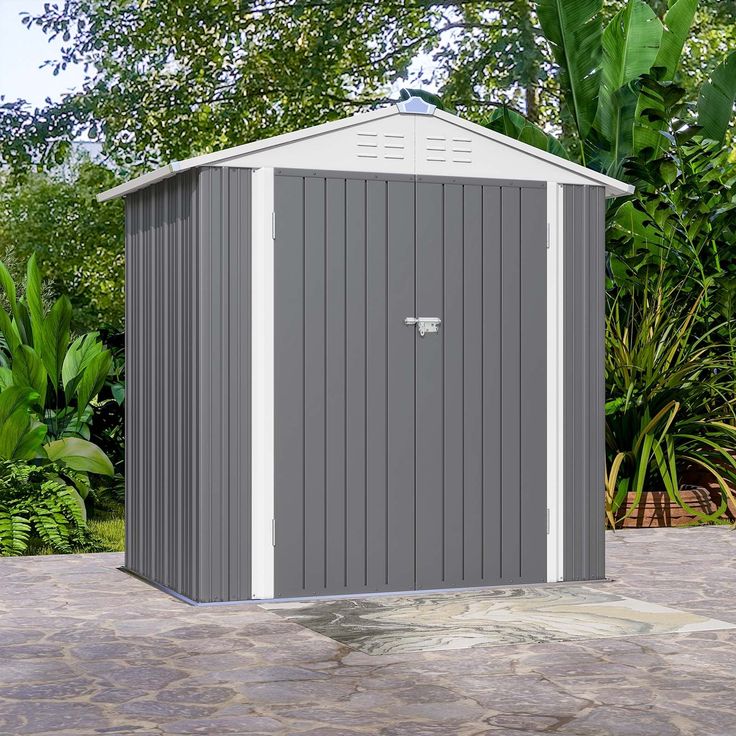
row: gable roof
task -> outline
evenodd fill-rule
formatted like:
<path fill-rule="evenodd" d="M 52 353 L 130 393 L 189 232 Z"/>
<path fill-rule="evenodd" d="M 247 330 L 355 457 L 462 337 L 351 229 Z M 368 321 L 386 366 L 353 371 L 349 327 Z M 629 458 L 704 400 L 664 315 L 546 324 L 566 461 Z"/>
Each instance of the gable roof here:
<path fill-rule="evenodd" d="M 546 165 L 574 176 L 576 181 L 605 187 L 607 196 L 619 196 L 633 193 L 634 187 L 628 184 L 471 122 L 460 117 L 437 109 L 432 105 L 416 102 L 421 98 L 411 98 L 398 104 L 292 132 L 171 163 L 98 194 L 97 199 L 101 202 L 126 195 L 186 170 L 203 166 L 232 166 L 236 159 L 246 159 L 257 154 L 266 154 L 270 151 L 308 141 L 317 137 L 335 133 L 353 127 L 362 127 L 397 116 L 431 116 L 437 120 L 519 153 Z M 326 164 L 321 168 L 332 168 Z M 244 161 L 243 166 L 249 165 Z"/>

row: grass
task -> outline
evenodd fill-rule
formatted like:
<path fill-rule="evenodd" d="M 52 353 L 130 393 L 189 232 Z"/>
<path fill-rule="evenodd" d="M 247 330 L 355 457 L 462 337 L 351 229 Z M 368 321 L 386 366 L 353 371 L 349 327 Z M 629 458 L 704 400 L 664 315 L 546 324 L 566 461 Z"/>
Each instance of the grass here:
<path fill-rule="evenodd" d="M 88 526 L 92 534 L 100 540 L 109 551 L 124 551 L 125 545 L 125 526 L 124 517 L 121 506 L 120 511 L 99 513 L 89 520 Z"/>

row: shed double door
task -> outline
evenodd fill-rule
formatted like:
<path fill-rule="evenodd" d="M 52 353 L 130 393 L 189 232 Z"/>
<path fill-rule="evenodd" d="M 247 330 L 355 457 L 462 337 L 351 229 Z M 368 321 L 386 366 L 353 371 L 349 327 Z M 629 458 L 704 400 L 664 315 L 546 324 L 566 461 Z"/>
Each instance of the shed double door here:
<path fill-rule="evenodd" d="M 545 314 L 546 192 L 544 185 L 278 170 L 275 179 L 274 329 L 275 363 L 275 593 L 276 597 L 442 588 L 543 581 L 546 576 L 546 319 Z M 439 317 L 439 332 L 420 335 L 417 327 L 405 324 L 406 317 Z"/>

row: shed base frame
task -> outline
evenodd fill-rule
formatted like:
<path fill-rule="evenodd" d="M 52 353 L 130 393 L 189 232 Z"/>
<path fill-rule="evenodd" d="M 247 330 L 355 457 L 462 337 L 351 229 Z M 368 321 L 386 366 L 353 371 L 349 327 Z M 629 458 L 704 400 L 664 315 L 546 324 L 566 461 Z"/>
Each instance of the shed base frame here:
<path fill-rule="evenodd" d="M 485 586 L 473 586 L 461 588 L 446 588 L 423 590 L 411 589 L 403 591 L 382 591 L 353 594 L 336 594 L 332 595 L 258 599 L 247 599 L 232 601 L 198 602 L 164 585 L 157 583 L 142 576 L 124 566 L 117 567 L 117 569 L 188 605 L 195 607 L 216 607 L 242 605 L 254 605 L 299 602 L 313 602 L 347 599 L 358 599 L 382 597 L 404 597 L 477 592 L 521 588 L 549 588 L 561 585 L 571 585 L 582 586 L 590 584 L 609 583 L 616 582 L 613 578 L 604 578 L 596 580 L 579 580 Z"/>

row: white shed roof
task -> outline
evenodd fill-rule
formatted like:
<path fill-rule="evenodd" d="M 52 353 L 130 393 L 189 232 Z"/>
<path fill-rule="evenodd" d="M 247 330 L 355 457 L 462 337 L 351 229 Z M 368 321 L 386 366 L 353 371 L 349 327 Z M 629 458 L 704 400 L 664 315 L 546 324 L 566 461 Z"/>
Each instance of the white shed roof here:
<path fill-rule="evenodd" d="M 495 179 L 527 180 L 604 186 L 608 197 L 631 194 L 635 187 L 440 110 L 415 97 L 405 102 L 297 131 L 168 164 L 99 194 L 97 198 L 101 202 L 129 194 L 181 171 L 202 166 L 268 167 L 425 175 Z"/>

